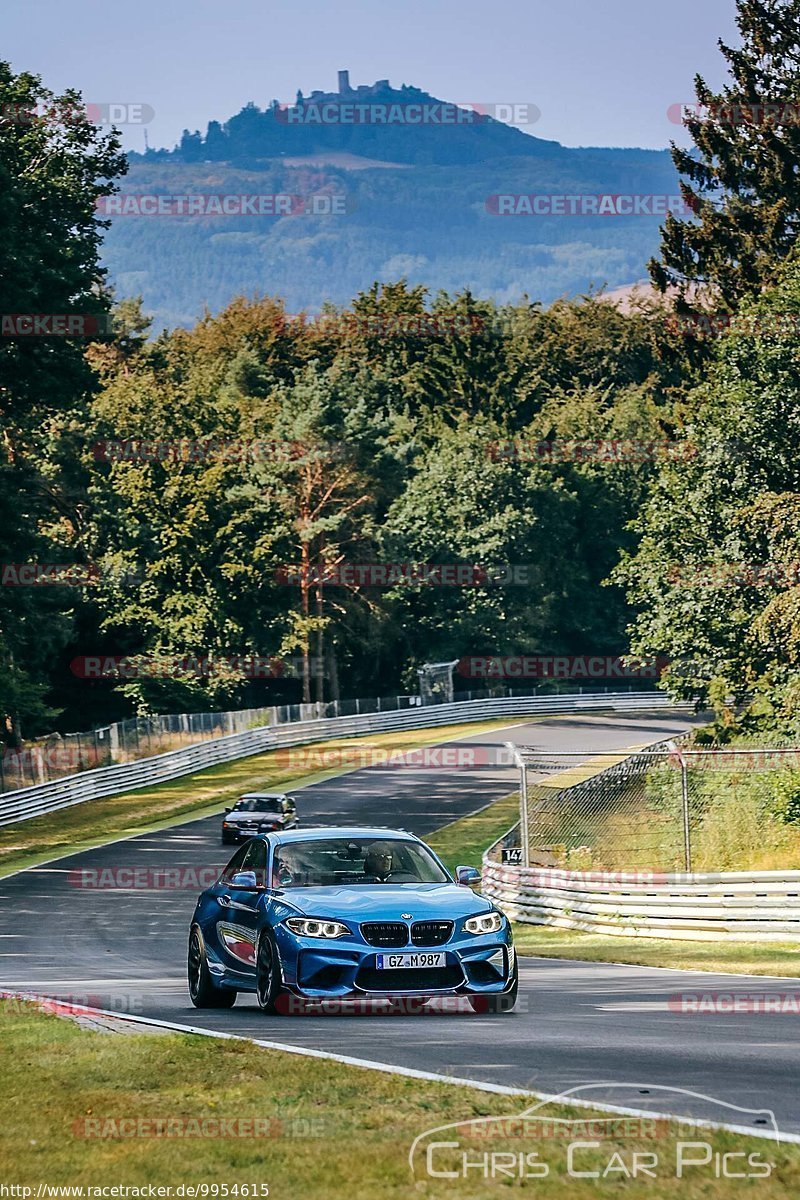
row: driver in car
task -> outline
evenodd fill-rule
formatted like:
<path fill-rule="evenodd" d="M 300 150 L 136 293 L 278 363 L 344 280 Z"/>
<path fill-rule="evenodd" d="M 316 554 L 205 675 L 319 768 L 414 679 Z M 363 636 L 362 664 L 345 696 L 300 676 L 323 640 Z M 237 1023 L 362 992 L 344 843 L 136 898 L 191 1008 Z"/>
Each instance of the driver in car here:
<path fill-rule="evenodd" d="M 294 874 L 291 865 L 285 858 L 281 858 L 276 856 L 273 868 L 273 877 L 272 888 L 279 888 L 290 886 L 294 881 Z"/>
<path fill-rule="evenodd" d="M 363 883 L 399 883 L 420 882 L 418 875 L 412 871 L 404 870 L 402 858 L 394 852 L 389 844 L 377 842 L 369 846 L 364 861 L 364 872 Z"/>
<path fill-rule="evenodd" d="M 384 883 L 392 873 L 393 857 L 391 849 L 384 843 L 373 843 L 367 851 L 364 861 L 364 870 L 366 881 Z"/>

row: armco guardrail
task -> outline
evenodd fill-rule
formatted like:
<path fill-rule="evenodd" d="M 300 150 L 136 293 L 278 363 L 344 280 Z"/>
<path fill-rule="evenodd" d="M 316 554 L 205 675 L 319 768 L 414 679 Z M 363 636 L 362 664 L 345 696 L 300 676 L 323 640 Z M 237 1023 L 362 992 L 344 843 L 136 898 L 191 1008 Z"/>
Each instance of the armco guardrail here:
<path fill-rule="evenodd" d="M 569 872 L 556 869 L 505 865 L 491 860 L 489 851 L 484 857 L 482 892 L 515 921 L 620 936 L 656 937 L 678 940 L 709 941 L 721 940 L 800 941 L 800 870 L 680 874 L 636 872 Z"/>
<path fill-rule="evenodd" d="M 212 740 L 145 759 L 92 770 L 54 781 L 0 795 L 0 825 L 10 824 L 90 800 L 123 793 L 170 780 L 225 762 L 270 750 L 332 738 L 403 729 L 427 728 L 439 725 L 550 712 L 575 713 L 586 711 L 640 711 L 676 707 L 665 693 L 652 691 L 640 693 L 614 693 L 540 697 L 505 697 L 412 708 L 368 715 L 325 718 L 257 729 Z"/>

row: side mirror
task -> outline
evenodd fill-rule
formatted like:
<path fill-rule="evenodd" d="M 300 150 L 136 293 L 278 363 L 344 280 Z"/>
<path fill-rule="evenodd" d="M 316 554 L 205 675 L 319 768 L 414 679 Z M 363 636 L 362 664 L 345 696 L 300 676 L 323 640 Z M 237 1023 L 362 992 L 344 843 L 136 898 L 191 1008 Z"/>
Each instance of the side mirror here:
<path fill-rule="evenodd" d="M 224 811 L 226 814 L 231 812 L 232 811 L 232 807 L 230 806 L 226 807 L 225 807 Z"/>
<path fill-rule="evenodd" d="M 251 871 L 242 871 L 233 875 L 231 882 L 231 886 L 248 890 L 256 890 L 258 886 L 255 872 Z"/>
<path fill-rule="evenodd" d="M 461 886 L 469 887 L 474 889 L 480 885 L 481 881 L 481 873 L 474 867 L 461 865 L 456 867 L 455 874 L 456 883 Z"/>

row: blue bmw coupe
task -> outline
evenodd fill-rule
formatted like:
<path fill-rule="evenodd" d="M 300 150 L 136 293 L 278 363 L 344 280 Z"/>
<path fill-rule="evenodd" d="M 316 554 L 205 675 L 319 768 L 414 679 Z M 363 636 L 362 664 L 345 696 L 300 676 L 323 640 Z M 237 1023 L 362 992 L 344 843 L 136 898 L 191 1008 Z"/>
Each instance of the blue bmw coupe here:
<path fill-rule="evenodd" d="M 189 993 L 195 1007 L 230 1008 L 239 992 L 255 993 L 259 1006 L 268 1014 L 292 1011 L 292 1000 L 313 1001 L 414 998 L 422 1002 L 443 996 L 465 996 L 475 1012 L 508 1013 L 517 1001 L 518 971 L 509 922 L 495 906 L 472 890 L 481 877 L 472 867 L 457 867 L 455 880 L 430 848 L 408 832 L 348 827 L 282 831 L 254 837 L 239 848 L 215 884 L 200 895 L 191 923 L 188 958 Z"/>

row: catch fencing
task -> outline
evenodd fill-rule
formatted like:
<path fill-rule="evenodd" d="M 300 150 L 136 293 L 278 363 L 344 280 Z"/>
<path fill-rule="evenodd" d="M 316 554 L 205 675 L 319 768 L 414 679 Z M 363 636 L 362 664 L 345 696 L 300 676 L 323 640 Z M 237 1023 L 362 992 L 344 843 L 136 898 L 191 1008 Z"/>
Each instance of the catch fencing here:
<path fill-rule="evenodd" d="M 547 753 L 512 747 L 521 771 L 520 843 L 523 865 L 579 870 L 625 870 L 678 871 L 736 869 L 746 864 L 765 869 L 795 859 L 800 868 L 800 748 L 698 748 L 685 746 L 680 738 L 621 753 Z"/>
<path fill-rule="evenodd" d="M 735 939 L 799 940 L 800 931 L 800 748 L 688 748 L 677 740 L 622 755 L 541 755 L 529 750 L 517 753 L 522 778 L 520 822 L 488 851 L 484 860 L 484 891 L 520 921 L 596 932 L 709 940 L 722 935 Z"/>
<path fill-rule="evenodd" d="M 394 696 L 375 700 L 273 706 L 227 711 L 151 715 L 128 718 L 97 729 L 76 733 L 54 734 L 28 742 L 19 749 L 6 748 L 0 756 L 0 794 L 64 778 L 80 772 L 151 757 L 234 734 L 244 733 L 254 729 L 328 715 L 357 715 L 363 712 L 398 710 L 413 706 L 418 696 Z"/>
<path fill-rule="evenodd" d="M 275 726 L 316 719 L 358 716 L 418 708 L 422 703 L 421 695 L 392 695 L 381 697 L 266 706 L 228 711 L 149 715 L 129 718 L 90 731 L 50 735 L 29 741 L 19 748 L 5 747 L 0 754 L 0 794 L 42 784 L 93 769 L 155 756 L 200 743 L 269 726 Z M 548 679 L 536 688 L 515 690 L 513 696 L 528 697 L 584 693 L 581 685 Z M 507 686 L 495 684 L 492 690 L 465 691 L 458 694 L 458 702 L 512 696 Z M 631 690 L 631 685 L 618 682 L 602 692 Z M 439 693 L 430 693 L 428 703 L 440 703 L 443 699 Z"/>
<path fill-rule="evenodd" d="M 225 762 L 283 747 L 297 746 L 320 740 L 394 730 L 412 730 L 480 720 L 552 713 L 577 713 L 587 711 L 636 712 L 676 708 L 665 693 L 649 691 L 640 693 L 616 692 L 561 696 L 511 696 L 334 717 L 319 716 L 309 720 L 316 705 L 305 705 L 306 719 L 248 730 L 144 759 L 101 767 L 0 796 L 0 826 L 97 798 L 128 792 L 180 777 Z M 687 712 L 692 706 L 686 704 L 677 706 Z"/>

